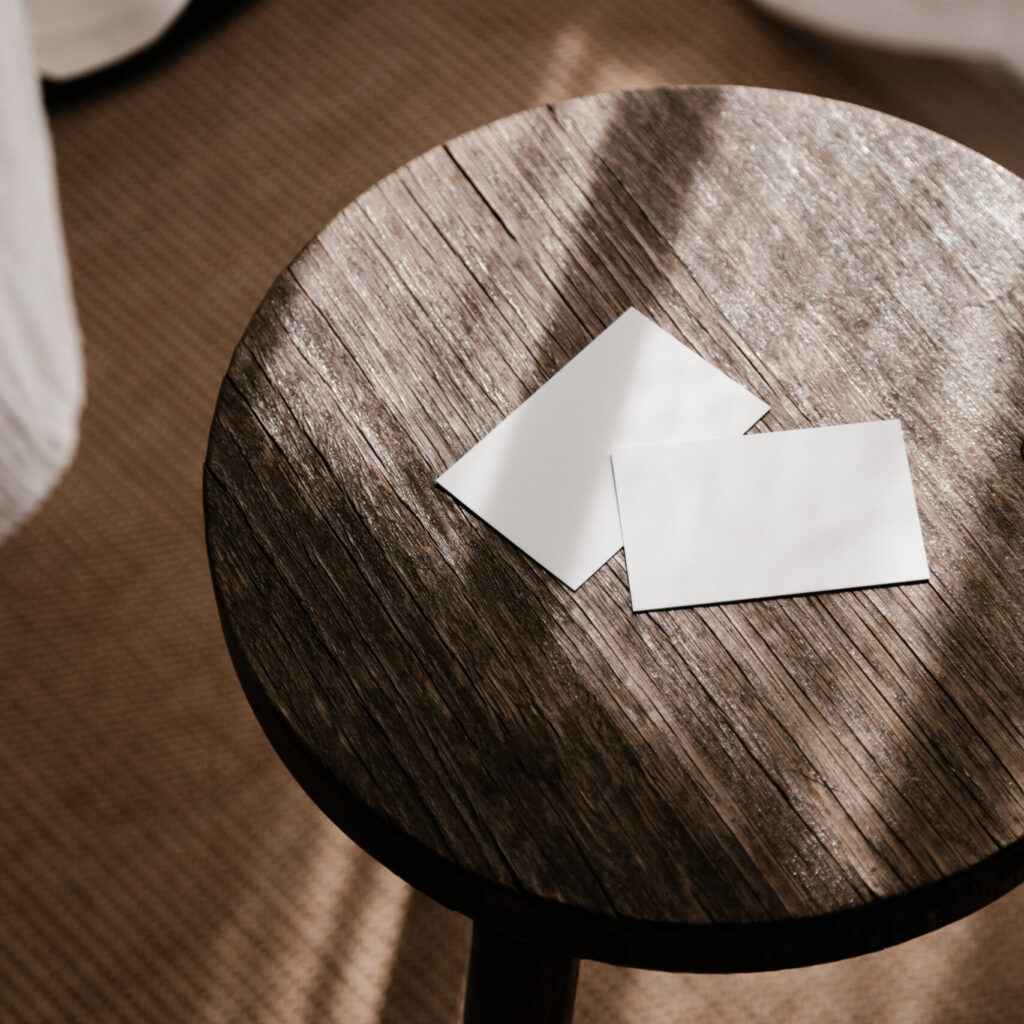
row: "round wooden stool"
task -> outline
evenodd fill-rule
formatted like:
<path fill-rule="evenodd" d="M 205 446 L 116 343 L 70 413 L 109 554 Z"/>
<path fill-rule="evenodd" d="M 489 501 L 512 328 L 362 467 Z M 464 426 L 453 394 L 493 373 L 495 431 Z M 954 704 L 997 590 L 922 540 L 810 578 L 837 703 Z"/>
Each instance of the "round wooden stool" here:
<path fill-rule="evenodd" d="M 475 131 L 412 161 L 345 208 L 280 275 L 238 345 L 216 406 L 204 476 L 208 549 L 225 635 L 250 704 L 282 759 L 319 806 L 366 850 L 423 892 L 475 920 L 466 1021 L 561 1021 L 570 1018 L 577 957 L 666 970 L 754 972 L 863 954 L 927 931 L 977 909 L 1024 878 L 1024 460 L 1024 182 L 974 152 L 908 123 L 835 101 L 757 89 L 708 87 L 604 95 L 536 109 Z M 435 485 L 434 479 L 632 304 L 772 406 L 757 431 L 901 418 L 932 572 L 930 583 L 633 615 L 621 553 L 574 594 Z"/>

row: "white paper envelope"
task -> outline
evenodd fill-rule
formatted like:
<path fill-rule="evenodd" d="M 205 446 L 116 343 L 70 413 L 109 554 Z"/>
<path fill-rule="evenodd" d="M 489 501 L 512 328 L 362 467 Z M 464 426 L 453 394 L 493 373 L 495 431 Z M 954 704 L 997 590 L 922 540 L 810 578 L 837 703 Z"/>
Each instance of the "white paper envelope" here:
<path fill-rule="evenodd" d="M 767 412 L 768 406 L 634 309 L 630 308 L 439 478 L 439 484 L 552 573 L 575 590 L 622 546 L 622 542 L 609 455 L 614 447 L 742 433 Z"/>
<path fill-rule="evenodd" d="M 779 432 L 668 445 L 617 449 L 612 457 L 633 610 L 640 611 L 924 580 L 929 573 L 900 422 L 889 421 Z"/>

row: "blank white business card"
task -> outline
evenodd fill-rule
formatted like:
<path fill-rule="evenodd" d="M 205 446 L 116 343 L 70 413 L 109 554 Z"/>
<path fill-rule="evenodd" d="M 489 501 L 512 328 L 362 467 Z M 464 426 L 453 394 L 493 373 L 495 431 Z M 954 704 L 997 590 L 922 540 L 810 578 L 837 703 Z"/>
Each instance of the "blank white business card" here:
<path fill-rule="evenodd" d="M 619 448 L 611 455 L 633 610 L 641 611 L 926 580 L 928 567 L 900 421 L 885 421 L 652 446 Z"/>
<path fill-rule="evenodd" d="M 553 376 L 437 480 L 442 487 L 574 590 L 623 546 L 609 455 L 615 447 L 743 433 L 767 412 L 768 406 L 633 308 L 628 310 Z"/>

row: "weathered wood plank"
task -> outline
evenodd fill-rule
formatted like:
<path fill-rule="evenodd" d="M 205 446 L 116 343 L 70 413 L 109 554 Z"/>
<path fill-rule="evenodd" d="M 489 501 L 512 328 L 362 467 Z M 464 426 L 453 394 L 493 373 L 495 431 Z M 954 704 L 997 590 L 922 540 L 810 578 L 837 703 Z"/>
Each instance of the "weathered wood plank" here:
<path fill-rule="evenodd" d="M 703 88 L 599 96 L 525 113 L 459 138 L 402 168 L 338 214 L 273 286 L 239 347 L 219 401 L 206 465 L 209 553 L 226 633 L 246 689 L 279 750 L 320 804 L 388 864 L 449 905 L 589 957 L 683 969 L 751 970 L 855 954 L 908 937 L 974 909 L 1024 876 L 1024 638 L 1019 627 L 1024 580 L 1024 465 L 1019 452 L 1024 420 L 1024 184 L 980 156 L 917 127 L 843 104 L 763 90 Z M 758 431 L 898 416 L 903 421 L 933 575 L 928 584 L 632 615 L 621 554 L 574 595 L 434 486 L 434 479 L 632 303 L 772 405 Z"/>

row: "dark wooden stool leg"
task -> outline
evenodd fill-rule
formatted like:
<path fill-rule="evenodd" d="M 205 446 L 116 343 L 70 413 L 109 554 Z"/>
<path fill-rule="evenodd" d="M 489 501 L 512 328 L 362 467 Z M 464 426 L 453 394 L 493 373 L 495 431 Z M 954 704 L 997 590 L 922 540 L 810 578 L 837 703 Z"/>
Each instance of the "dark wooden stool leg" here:
<path fill-rule="evenodd" d="M 513 939 L 474 923 L 464 1018 L 464 1024 L 569 1024 L 572 1017 L 579 963 L 576 958 Z"/>

